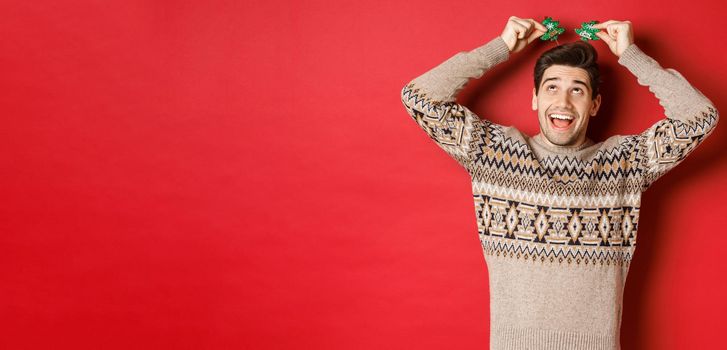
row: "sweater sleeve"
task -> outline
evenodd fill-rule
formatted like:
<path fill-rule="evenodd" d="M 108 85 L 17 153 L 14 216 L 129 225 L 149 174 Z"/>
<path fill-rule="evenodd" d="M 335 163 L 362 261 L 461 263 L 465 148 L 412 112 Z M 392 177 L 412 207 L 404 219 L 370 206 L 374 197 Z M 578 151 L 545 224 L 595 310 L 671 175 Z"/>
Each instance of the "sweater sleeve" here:
<path fill-rule="evenodd" d="M 621 55 L 618 62 L 634 74 L 639 84 L 647 87 L 658 99 L 660 104 L 664 109 L 665 118 L 659 120 L 641 134 L 633 136 L 632 160 L 637 160 L 635 165 L 637 172 L 641 174 L 643 192 L 660 177 L 680 163 L 707 137 L 712 133 L 718 121 L 718 113 L 713 103 L 698 90 L 691 85 L 678 71 L 670 68 L 663 69 L 659 63 L 642 51 L 635 44 L 631 44 Z"/>
<path fill-rule="evenodd" d="M 499 35 L 487 43 L 470 51 L 459 52 L 434 68 L 415 78 L 405 85 L 401 92 L 401 99 L 408 113 L 433 141 L 461 165 L 468 169 L 474 153 L 480 151 L 476 147 L 485 147 L 493 143 L 493 135 L 502 127 L 487 120 L 482 120 L 467 108 L 455 102 L 456 96 L 471 79 L 480 77 L 491 68 L 509 58 L 509 49 L 503 39 Z"/>

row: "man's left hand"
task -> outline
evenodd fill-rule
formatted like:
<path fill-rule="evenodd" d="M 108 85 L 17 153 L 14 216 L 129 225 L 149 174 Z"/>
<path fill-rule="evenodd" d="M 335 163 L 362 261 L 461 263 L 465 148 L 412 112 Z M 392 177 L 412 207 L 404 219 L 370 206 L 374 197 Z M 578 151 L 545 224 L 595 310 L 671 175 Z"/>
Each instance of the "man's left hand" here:
<path fill-rule="evenodd" d="M 593 24 L 594 29 L 602 29 L 594 34 L 605 42 L 616 56 L 620 57 L 624 50 L 630 46 L 634 42 L 632 26 L 630 21 L 621 21 L 609 20 L 601 23 Z"/>

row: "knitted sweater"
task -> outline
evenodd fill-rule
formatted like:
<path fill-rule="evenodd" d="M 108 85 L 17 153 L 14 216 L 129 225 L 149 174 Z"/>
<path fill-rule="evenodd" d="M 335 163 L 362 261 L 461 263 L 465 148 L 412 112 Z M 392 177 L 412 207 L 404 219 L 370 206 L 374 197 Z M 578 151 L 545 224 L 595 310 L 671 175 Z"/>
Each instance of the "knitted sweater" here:
<path fill-rule="evenodd" d="M 491 323 L 490 340 L 491 349 L 620 349 L 620 331 L 624 285 L 636 245 L 641 195 L 655 180 L 677 165 L 713 131 L 718 120 L 718 113 L 714 105 L 676 70 L 663 68 L 634 44 L 630 45 L 617 60 L 637 78 L 638 83 L 649 88 L 664 109 L 664 117 L 639 135 L 615 135 L 598 144 L 589 139 L 582 145 L 573 147 L 553 146 L 546 143 L 540 133 L 532 138 L 511 126 L 503 126 L 478 117 L 466 107 L 455 102 L 455 96 L 471 78 L 480 78 L 490 68 L 509 59 L 509 50 L 502 38 L 498 36 L 486 44 L 471 51 L 460 52 L 407 84 L 401 91 L 401 98 L 408 113 L 435 143 L 468 171 L 471 179 L 478 233 L 489 273 Z"/>

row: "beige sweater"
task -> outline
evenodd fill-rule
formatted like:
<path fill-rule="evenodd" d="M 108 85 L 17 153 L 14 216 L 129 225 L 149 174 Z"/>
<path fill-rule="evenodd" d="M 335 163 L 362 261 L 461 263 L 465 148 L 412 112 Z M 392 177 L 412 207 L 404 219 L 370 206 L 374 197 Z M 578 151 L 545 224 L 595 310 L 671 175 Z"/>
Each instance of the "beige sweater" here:
<path fill-rule="evenodd" d="M 529 137 L 513 127 L 506 127 L 478 117 L 467 108 L 455 102 L 455 96 L 470 79 L 481 77 L 486 71 L 509 58 L 509 50 L 501 37 L 497 36 L 486 44 L 471 51 L 459 53 L 407 84 L 400 93 L 408 114 L 437 144 L 467 170 L 471 177 L 478 232 L 489 272 L 491 323 L 490 349 L 619 349 L 623 289 L 636 244 L 641 194 L 658 178 L 678 164 L 713 131 L 718 120 L 718 113 L 714 105 L 676 70 L 663 68 L 632 43 L 617 61 L 636 76 L 638 84 L 649 87 L 664 108 L 665 116 L 639 135 L 615 135 L 598 144 L 589 139 L 584 145 L 576 147 L 549 146 L 538 137 Z"/>

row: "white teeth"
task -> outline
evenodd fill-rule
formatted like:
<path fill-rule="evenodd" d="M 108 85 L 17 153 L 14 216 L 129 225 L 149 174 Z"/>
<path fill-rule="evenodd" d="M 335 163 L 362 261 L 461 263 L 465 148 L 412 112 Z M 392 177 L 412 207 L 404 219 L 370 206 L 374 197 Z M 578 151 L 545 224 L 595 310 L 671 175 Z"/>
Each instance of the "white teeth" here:
<path fill-rule="evenodd" d="M 560 114 L 551 114 L 550 117 L 553 118 L 566 120 L 570 120 L 574 119 L 572 116 Z"/>

